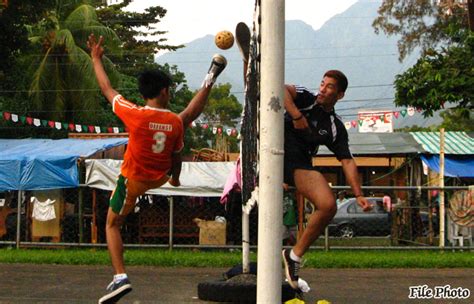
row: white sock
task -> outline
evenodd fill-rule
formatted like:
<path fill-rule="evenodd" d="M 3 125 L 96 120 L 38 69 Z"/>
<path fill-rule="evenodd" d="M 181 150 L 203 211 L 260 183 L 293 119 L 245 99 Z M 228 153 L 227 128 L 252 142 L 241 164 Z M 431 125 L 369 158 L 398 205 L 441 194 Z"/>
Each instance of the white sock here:
<path fill-rule="evenodd" d="M 114 275 L 114 281 L 119 281 L 125 279 L 129 278 L 128 277 L 126 273 L 120 273 L 122 274 L 118 274 Z"/>
<path fill-rule="evenodd" d="M 290 252 L 290 258 L 294 261 L 300 263 L 301 261 L 301 257 L 298 256 L 294 253 L 293 248 Z"/>

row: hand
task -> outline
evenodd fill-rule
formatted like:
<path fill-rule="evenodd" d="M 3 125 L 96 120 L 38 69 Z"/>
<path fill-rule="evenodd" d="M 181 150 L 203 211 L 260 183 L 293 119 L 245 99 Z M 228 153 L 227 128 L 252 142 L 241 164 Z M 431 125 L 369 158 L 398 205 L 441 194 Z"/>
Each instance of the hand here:
<path fill-rule="evenodd" d="M 104 40 L 103 36 L 99 36 L 99 41 L 97 42 L 95 37 L 94 34 L 90 34 L 87 42 L 87 46 L 91 52 L 91 58 L 101 60 L 102 57 L 104 52 L 104 49 L 102 45 Z"/>
<path fill-rule="evenodd" d="M 283 183 L 283 189 L 284 191 L 288 191 L 289 189 L 289 185 L 287 183 Z"/>
<path fill-rule="evenodd" d="M 168 182 L 169 184 L 175 187 L 179 187 L 181 185 L 179 179 L 177 179 L 177 180 L 172 177 L 168 180 Z"/>
<path fill-rule="evenodd" d="M 309 125 L 305 116 L 303 116 L 303 117 L 297 120 L 293 120 L 293 124 L 295 129 L 299 129 L 301 130 L 310 128 L 309 127 Z"/>
<path fill-rule="evenodd" d="M 361 208 L 362 208 L 364 212 L 368 212 L 368 211 L 372 210 L 373 207 L 364 196 L 360 196 L 356 198 L 357 202 Z"/>

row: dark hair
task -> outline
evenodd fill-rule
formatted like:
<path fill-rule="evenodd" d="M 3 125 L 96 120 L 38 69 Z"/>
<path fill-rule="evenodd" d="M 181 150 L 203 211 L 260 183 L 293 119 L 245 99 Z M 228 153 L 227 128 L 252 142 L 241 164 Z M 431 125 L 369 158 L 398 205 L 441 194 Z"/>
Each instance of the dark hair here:
<path fill-rule="evenodd" d="M 348 86 L 348 81 L 346 76 L 341 71 L 337 70 L 328 70 L 324 75 L 324 77 L 328 77 L 332 78 L 336 80 L 339 91 L 344 92 L 345 92 Z"/>
<path fill-rule="evenodd" d="M 166 73 L 160 70 L 146 70 L 141 73 L 138 78 L 139 91 L 143 97 L 143 98 L 148 99 L 154 98 L 158 96 L 163 88 L 169 88 L 172 82 L 171 77 Z"/>

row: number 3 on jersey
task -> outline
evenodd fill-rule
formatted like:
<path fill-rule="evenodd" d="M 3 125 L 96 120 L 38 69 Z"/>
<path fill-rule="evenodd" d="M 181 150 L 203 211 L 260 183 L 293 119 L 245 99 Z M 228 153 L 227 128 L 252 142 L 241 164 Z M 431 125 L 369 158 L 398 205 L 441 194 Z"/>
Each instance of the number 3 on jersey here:
<path fill-rule="evenodd" d="M 152 151 L 155 153 L 161 153 L 165 148 L 166 138 L 167 138 L 165 133 L 161 132 L 156 132 L 155 134 L 154 132 L 153 139 L 154 139 L 156 143 L 153 145 L 152 146 Z"/>

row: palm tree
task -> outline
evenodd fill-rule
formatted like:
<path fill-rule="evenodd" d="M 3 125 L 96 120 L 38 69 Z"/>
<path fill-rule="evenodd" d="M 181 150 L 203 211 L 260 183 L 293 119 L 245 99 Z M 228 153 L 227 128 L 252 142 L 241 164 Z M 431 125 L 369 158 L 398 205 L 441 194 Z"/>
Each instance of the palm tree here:
<path fill-rule="evenodd" d="M 98 22 L 96 13 L 93 7 L 76 0 L 56 0 L 56 7 L 39 24 L 29 27 L 30 41 L 40 47 L 40 59 L 36 62 L 30 89 L 30 93 L 39 116 L 52 120 L 78 121 L 86 118 L 91 119 L 94 115 L 94 110 L 99 111 L 99 104 L 98 91 L 90 57 L 87 51 L 86 42 L 89 34 L 93 33 L 97 36 L 104 36 L 108 48 L 117 53 L 119 50 L 120 42 L 114 31 Z M 114 71 L 112 63 L 104 56 L 105 67 L 109 70 L 113 82 L 118 79 L 118 74 Z"/>

